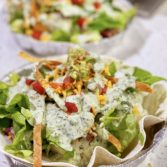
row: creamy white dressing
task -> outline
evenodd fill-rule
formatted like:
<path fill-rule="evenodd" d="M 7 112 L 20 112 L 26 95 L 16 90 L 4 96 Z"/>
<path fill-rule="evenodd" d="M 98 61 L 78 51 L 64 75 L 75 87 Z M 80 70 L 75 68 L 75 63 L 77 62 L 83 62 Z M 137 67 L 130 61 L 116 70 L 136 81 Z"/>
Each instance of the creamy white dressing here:
<path fill-rule="evenodd" d="M 99 73 L 103 71 L 104 69 L 105 64 L 103 62 L 99 62 L 99 61 L 95 63 L 93 67 L 93 70 L 97 73 Z"/>
<path fill-rule="evenodd" d="M 54 80 L 53 82 L 58 83 L 63 83 L 64 80 L 66 76 L 61 76 L 63 77 L 60 77 Z"/>
<path fill-rule="evenodd" d="M 7 104 L 11 101 L 14 96 L 19 93 L 26 93 L 27 92 L 29 88 L 28 87 L 25 83 L 26 80 L 25 77 L 22 77 L 20 80 L 15 86 L 11 87 L 10 87 L 9 91 L 9 95 L 10 95 L 8 99 Z"/>
<path fill-rule="evenodd" d="M 81 95 L 74 95 L 70 96 L 67 96 L 65 100 L 66 102 L 70 102 L 75 104 L 77 106 L 78 110 L 78 112 L 82 112 L 82 99 Z"/>
<path fill-rule="evenodd" d="M 58 138 L 58 144 L 64 149 L 70 151 L 74 150 L 73 149 L 71 142 L 81 137 L 86 137 L 87 133 L 94 123 L 94 115 L 89 112 L 80 112 L 74 113 L 70 115 L 68 114 L 56 107 L 56 105 L 52 104 L 48 104 L 47 107 L 47 113 L 46 117 L 47 127 L 52 137 Z"/>
<path fill-rule="evenodd" d="M 91 107 L 94 107 L 96 114 L 98 112 L 100 107 L 99 104 L 97 97 L 97 96 L 92 93 L 86 93 L 88 94 L 84 94 L 83 97 L 83 105 L 82 103 L 83 107 L 82 106 L 83 110 L 84 111 L 90 112 Z"/>
<path fill-rule="evenodd" d="M 100 74 L 96 73 L 94 79 L 95 83 L 102 88 L 104 87 L 105 82 L 105 78 Z"/>
<path fill-rule="evenodd" d="M 32 114 L 35 119 L 37 124 L 42 123 L 43 113 L 45 109 L 45 97 L 39 94 L 35 91 L 30 88 L 30 87 L 26 85 L 26 78 L 24 77 L 23 76 L 19 82 L 18 82 L 16 86 L 10 88 L 9 91 L 9 96 L 10 94 L 7 104 L 8 104 L 16 94 L 21 93 L 26 94 L 28 96 L 31 106 L 30 110 Z M 33 74 L 31 74 L 29 78 L 33 77 Z"/>
<path fill-rule="evenodd" d="M 59 96 L 54 90 L 54 89 L 50 87 L 46 87 L 48 88 L 45 88 L 45 90 L 49 97 L 51 97 L 61 109 L 65 110 L 66 108 L 65 109 L 65 104 L 64 99 Z"/>
<path fill-rule="evenodd" d="M 47 14 L 49 15 L 43 14 L 42 13 L 39 17 L 39 20 L 48 27 L 50 28 L 48 29 L 55 30 L 55 29 L 64 30 L 65 32 L 69 32 L 69 29 L 70 31 L 72 25 L 72 21 L 69 19 L 62 19 L 62 17 L 58 14 L 54 13 L 52 14 Z"/>
<path fill-rule="evenodd" d="M 119 71 L 119 78 L 118 82 L 115 85 L 114 84 L 112 88 L 108 89 L 106 93 L 107 99 L 107 103 L 102 109 L 102 111 L 106 112 L 111 108 L 115 108 L 123 101 L 129 101 L 132 105 L 133 97 L 132 99 L 130 95 L 129 95 L 124 92 L 127 88 L 135 88 L 135 78 L 132 76 L 126 76 L 126 74 L 121 74 Z"/>
<path fill-rule="evenodd" d="M 59 5 L 59 9 L 60 9 L 62 14 L 66 17 L 79 16 L 86 16 L 87 14 L 87 12 L 86 12 L 79 7 L 75 5 L 65 4 L 63 4 L 63 3 Z"/>
<path fill-rule="evenodd" d="M 30 103 L 31 105 L 30 110 L 34 118 L 35 118 L 36 124 L 38 124 L 42 123 L 43 119 L 43 115 L 45 111 L 45 96 L 43 95 L 38 94 L 37 92 L 33 90 L 29 90 L 27 93 L 27 95 L 29 98 Z"/>
<path fill-rule="evenodd" d="M 92 79 L 90 80 L 89 81 L 87 87 L 89 90 L 94 91 L 97 87 L 97 86 L 96 82 Z"/>

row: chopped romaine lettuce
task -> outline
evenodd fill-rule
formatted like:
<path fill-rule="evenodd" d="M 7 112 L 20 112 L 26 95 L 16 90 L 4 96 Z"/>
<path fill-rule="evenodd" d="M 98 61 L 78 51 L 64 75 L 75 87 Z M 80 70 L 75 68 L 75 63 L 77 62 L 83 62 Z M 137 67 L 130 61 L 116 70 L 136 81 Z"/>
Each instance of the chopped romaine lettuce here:
<path fill-rule="evenodd" d="M 115 76 L 114 75 L 117 71 L 117 70 L 116 66 L 114 62 L 112 62 L 109 66 L 109 72 L 111 76 Z"/>
<path fill-rule="evenodd" d="M 104 117 L 101 118 L 101 120 L 105 128 L 119 140 L 121 144 L 122 148 L 121 152 L 120 153 L 124 151 L 132 141 L 136 138 L 138 138 L 138 132 L 139 130 L 137 121 L 135 117 L 130 111 L 126 111 L 122 110 L 121 111 L 112 108 L 112 109 L 109 110 Z M 116 149 L 111 148 L 114 150 Z"/>
<path fill-rule="evenodd" d="M 66 32 L 62 30 L 56 30 L 52 33 L 51 37 L 52 35 L 52 40 L 55 41 L 69 41 L 70 39 L 70 34 L 69 34 Z"/>
<path fill-rule="evenodd" d="M 150 72 L 145 70 L 138 67 L 135 67 L 134 73 L 132 74 L 136 77 L 136 81 L 137 80 L 144 83 L 151 85 L 159 81 L 166 80 L 165 78 L 157 76 L 152 75 Z"/>
<path fill-rule="evenodd" d="M 9 76 L 9 85 L 11 86 L 15 86 L 20 79 L 20 76 L 16 73 L 11 73 Z"/>
<path fill-rule="evenodd" d="M 23 94 L 16 94 L 10 102 L 7 107 L 7 111 L 11 113 L 13 113 L 17 111 L 21 111 L 21 108 L 24 107 L 26 109 L 30 109 L 30 103 L 28 98 L 27 95 Z"/>
<path fill-rule="evenodd" d="M 0 82 L 0 105 L 5 105 L 8 97 L 8 85 L 5 83 L 1 81 Z"/>

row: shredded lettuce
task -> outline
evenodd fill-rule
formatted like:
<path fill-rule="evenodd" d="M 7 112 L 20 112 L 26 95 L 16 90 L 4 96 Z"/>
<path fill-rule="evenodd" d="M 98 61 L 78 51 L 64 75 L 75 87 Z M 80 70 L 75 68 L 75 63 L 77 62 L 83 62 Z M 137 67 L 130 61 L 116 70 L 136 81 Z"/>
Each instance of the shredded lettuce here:
<path fill-rule="evenodd" d="M 62 30 L 57 30 L 53 32 L 51 36 L 52 36 L 52 40 L 55 41 L 69 41 L 70 39 L 70 34 L 69 34 L 66 32 Z"/>
<path fill-rule="evenodd" d="M 9 76 L 9 85 L 11 86 L 15 86 L 18 82 L 20 80 L 20 76 L 16 73 L 11 73 Z"/>
<path fill-rule="evenodd" d="M 111 76 L 115 76 L 114 75 L 117 71 L 116 65 L 113 61 L 109 66 L 109 72 Z"/>
<path fill-rule="evenodd" d="M 135 67 L 134 73 L 132 74 L 136 77 L 136 81 L 137 80 L 144 83 L 151 85 L 159 81 L 166 80 L 165 78 L 157 76 L 155 76 L 148 71 L 145 70 L 138 67 Z"/>
<path fill-rule="evenodd" d="M 31 111 L 22 107 L 21 110 L 21 112 L 24 117 L 28 122 L 29 124 L 33 126 L 34 124 L 34 119 L 32 113 L 30 112 Z"/>
<path fill-rule="evenodd" d="M 12 146 L 8 145 L 9 146 L 6 146 L 5 150 L 9 153 L 14 155 L 17 156 L 21 157 L 26 158 L 30 157 L 33 153 L 33 151 L 31 150 L 19 150 L 16 148 Z"/>
<path fill-rule="evenodd" d="M 9 113 L 7 111 L 5 106 L 4 105 L 0 105 L 0 119 L 4 118 L 9 116 Z"/>
<path fill-rule="evenodd" d="M 138 138 L 138 135 L 139 129 L 137 121 L 134 115 L 129 111 L 130 112 L 123 111 L 119 111 L 116 109 L 111 108 L 101 120 L 104 125 L 105 128 L 119 140 L 122 146 L 122 151 L 120 152 L 123 152 L 129 145 L 134 139 Z M 117 155 L 115 148 L 114 150 L 113 146 L 109 148 L 114 151 L 114 155 L 116 153 Z M 120 155 L 119 153 L 118 151 L 118 155 Z"/>
<path fill-rule="evenodd" d="M 25 117 L 19 112 L 18 111 L 12 114 L 12 116 L 13 121 L 14 121 L 20 125 L 25 125 L 25 121 L 26 121 Z"/>
<path fill-rule="evenodd" d="M 7 107 L 7 111 L 11 113 L 18 111 L 21 111 L 21 108 L 24 107 L 26 109 L 30 109 L 30 103 L 27 95 L 23 94 L 16 94 L 10 102 Z"/>
<path fill-rule="evenodd" d="M 46 138 L 48 143 L 49 143 L 46 147 L 46 152 L 48 156 L 52 156 L 52 152 L 53 153 L 54 159 L 59 160 L 57 159 L 62 159 L 62 157 L 65 161 L 66 160 L 74 156 L 74 150 L 72 151 L 67 151 L 60 147 L 58 143 L 58 138 L 54 137 L 52 137 L 48 129 L 46 131 Z M 57 155 L 57 157 L 55 157 L 55 152 Z"/>
<path fill-rule="evenodd" d="M 104 12 L 101 12 L 88 26 L 90 30 L 96 30 L 101 32 L 102 31 L 106 29 L 110 29 L 112 28 L 116 29 L 121 30 L 125 29 L 126 26 L 128 21 L 129 21 L 131 17 L 132 18 L 133 15 L 134 17 L 135 11 L 134 9 L 130 10 L 126 12 L 121 12 L 115 11 L 114 16 L 110 16 Z"/>
<path fill-rule="evenodd" d="M 33 152 L 32 149 L 32 143 L 31 145 L 32 137 L 32 128 L 31 131 L 29 131 L 26 125 L 22 127 L 15 135 L 15 137 L 12 144 L 6 146 L 5 149 L 6 151 L 15 155 L 18 156 L 26 158 L 30 156 L 30 154 L 31 156 Z"/>
<path fill-rule="evenodd" d="M 5 128 L 7 128 L 11 126 L 12 122 L 13 121 L 9 118 L 3 118 L 1 119 L 0 120 L 0 129 Z"/>
<path fill-rule="evenodd" d="M 8 85 L 1 81 L 0 82 L 0 105 L 5 105 L 8 97 L 8 87 L 9 89 Z"/>

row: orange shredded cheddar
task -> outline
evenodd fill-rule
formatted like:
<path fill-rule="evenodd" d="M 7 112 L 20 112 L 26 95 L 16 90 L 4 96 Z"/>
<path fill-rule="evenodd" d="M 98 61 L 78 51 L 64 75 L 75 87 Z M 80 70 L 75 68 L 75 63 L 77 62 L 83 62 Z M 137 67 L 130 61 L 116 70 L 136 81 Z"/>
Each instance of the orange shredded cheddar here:
<path fill-rule="evenodd" d="M 108 141 L 115 146 L 118 151 L 121 152 L 122 150 L 122 146 L 120 142 L 114 135 L 110 134 L 108 138 Z"/>

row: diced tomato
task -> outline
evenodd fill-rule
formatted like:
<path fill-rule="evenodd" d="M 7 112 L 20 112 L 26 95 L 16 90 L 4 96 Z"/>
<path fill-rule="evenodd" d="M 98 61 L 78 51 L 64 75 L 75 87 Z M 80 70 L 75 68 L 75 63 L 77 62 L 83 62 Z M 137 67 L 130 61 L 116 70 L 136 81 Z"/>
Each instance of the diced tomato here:
<path fill-rule="evenodd" d="M 77 24 L 80 28 L 84 28 L 86 24 L 87 20 L 88 19 L 82 17 L 77 20 Z"/>
<path fill-rule="evenodd" d="M 35 81 L 31 79 L 26 79 L 26 81 L 25 81 L 27 86 L 29 86 Z"/>
<path fill-rule="evenodd" d="M 40 31 L 36 31 L 34 30 L 32 34 L 32 37 L 35 39 L 40 40 L 40 38 L 42 34 L 42 32 Z"/>
<path fill-rule="evenodd" d="M 65 107 L 66 105 L 67 111 L 66 112 L 70 114 L 73 113 L 78 112 L 78 109 L 75 103 L 67 102 L 65 102 Z"/>
<path fill-rule="evenodd" d="M 49 84 L 52 88 L 56 89 L 63 88 L 63 83 L 59 83 L 51 82 Z"/>
<path fill-rule="evenodd" d="M 106 93 L 107 89 L 107 85 L 103 86 L 105 87 L 99 89 L 99 93 L 100 95 L 104 95 Z"/>
<path fill-rule="evenodd" d="M 103 38 L 106 38 L 111 37 L 117 34 L 118 32 L 118 30 L 116 29 L 106 29 L 102 31 L 101 34 Z"/>
<path fill-rule="evenodd" d="M 97 10 L 101 8 L 101 3 L 97 1 L 96 0 L 93 4 L 95 8 L 96 10 L 97 8 Z"/>
<path fill-rule="evenodd" d="M 32 84 L 32 88 L 38 93 L 42 95 L 46 94 L 45 93 L 45 90 L 38 81 L 34 81 Z"/>
<path fill-rule="evenodd" d="M 72 77 L 68 76 L 67 75 L 64 79 L 63 84 L 64 88 L 67 89 L 71 87 L 74 81 L 74 79 Z"/>
<path fill-rule="evenodd" d="M 85 0 L 71 0 L 71 2 L 75 5 L 83 5 L 84 1 Z"/>

